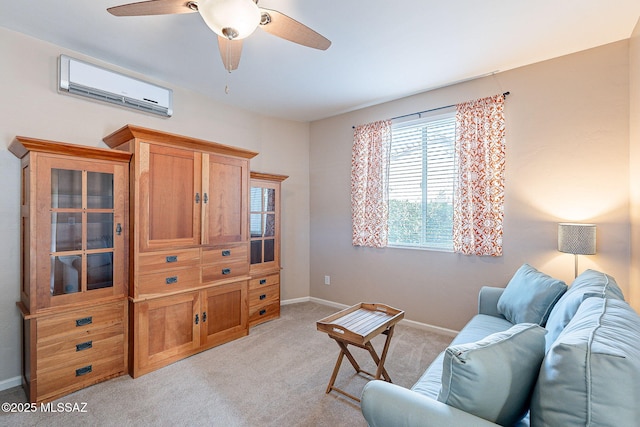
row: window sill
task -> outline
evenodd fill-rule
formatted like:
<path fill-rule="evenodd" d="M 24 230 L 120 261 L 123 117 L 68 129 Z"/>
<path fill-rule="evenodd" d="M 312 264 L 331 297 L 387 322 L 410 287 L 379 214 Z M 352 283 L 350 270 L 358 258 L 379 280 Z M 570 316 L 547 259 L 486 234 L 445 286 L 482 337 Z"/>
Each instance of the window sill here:
<path fill-rule="evenodd" d="M 430 251 L 437 252 L 454 253 L 453 249 L 449 248 L 428 247 L 424 246 L 403 245 L 399 244 L 389 244 L 386 248 L 397 249 L 406 249 L 415 250 Z"/>

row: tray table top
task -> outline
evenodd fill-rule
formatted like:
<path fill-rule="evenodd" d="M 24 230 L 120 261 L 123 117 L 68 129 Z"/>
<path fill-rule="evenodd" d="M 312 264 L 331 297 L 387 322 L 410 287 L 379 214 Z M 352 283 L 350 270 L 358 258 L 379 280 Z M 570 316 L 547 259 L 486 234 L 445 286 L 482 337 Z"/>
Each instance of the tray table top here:
<path fill-rule="evenodd" d="M 317 322 L 317 330 L 323 332 L 327 333 L 333 338 L 363 345 L 368 342 L 374 337 L 385 331 L 400 321 L 404 316 L 404 311 L 383 304 L 367 303 L 360 303 L 322 319 Z"/>

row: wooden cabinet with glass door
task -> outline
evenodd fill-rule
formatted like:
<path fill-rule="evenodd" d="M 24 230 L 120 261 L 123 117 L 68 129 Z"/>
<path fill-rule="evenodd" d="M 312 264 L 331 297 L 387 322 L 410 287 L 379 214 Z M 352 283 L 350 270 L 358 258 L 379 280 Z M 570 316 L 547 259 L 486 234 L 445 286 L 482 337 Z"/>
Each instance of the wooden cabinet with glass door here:
<path fill-rule="evenodd" d="M 131 244 L 132 269 L 130 294 L 133 314 L 132 323 L 130 375 L 136 377 L 205 349 L 248 334 L 247 293 L 249 277 L 248 197 L 249 187 L 249 160 L 258 153 L 207 141 L 128 125 L 104 138 L 105 143 L 112 148 L 133 153 L 131 172 L 132 205 Z"/>
<path fill-rule="evenodd" d="M 289 176 L 255 172 L 251 172 L 250 207 L 250 237 L 251 241 L 250 250 L 251 265 L 250 269 L 251 277 L 249 284 L 249 325 L 253 326 L 279 317 L 280 313 L 280 211 L 281 183 Z"/>
<path fill-rule="evenodd" d="M 23 384 L 30 402 L 48 401 L 97 382 L 125 373 L 127 369 L 127 271 L 126 253 L 128 249 L 128 175 L 130 154 L 17 136 L 8 149 L 22 161 L 21 224 L 21 299 L 18 305 L 23 317 Z"/>

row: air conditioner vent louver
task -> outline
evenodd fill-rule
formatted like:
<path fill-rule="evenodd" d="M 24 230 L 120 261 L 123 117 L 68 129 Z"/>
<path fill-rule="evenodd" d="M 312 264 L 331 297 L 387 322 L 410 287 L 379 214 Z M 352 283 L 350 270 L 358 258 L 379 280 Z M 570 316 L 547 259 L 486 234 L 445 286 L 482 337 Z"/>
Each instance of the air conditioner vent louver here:
<path fill-rule="evenodd" d="M 146 82 L 109 70 L 71 58 L 61 54 L 60 61 L 59 90 L 68 93 L 139 110 L 167 117 L 172 115 L 172 90 Z"/>

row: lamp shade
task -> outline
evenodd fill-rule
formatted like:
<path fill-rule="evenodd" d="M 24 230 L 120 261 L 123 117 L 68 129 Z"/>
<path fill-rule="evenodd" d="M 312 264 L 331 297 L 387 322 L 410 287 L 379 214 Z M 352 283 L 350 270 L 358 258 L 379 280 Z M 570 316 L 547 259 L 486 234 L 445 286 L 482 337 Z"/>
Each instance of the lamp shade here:
<path fill-rule="evenodd" d="M 592 255 L 596 253 L 596 224 L 563 223 L 558 223 L 558 251 L 578 255 Z"/>
<path fill-rule="evenodd" d="M 207 25 L 218 35 L 230 39 L 242 39 L 248 36 L 256 29 L 260 22 L 261 16 L 260 10 L 254 1 L 250 0 L 197 0 L 198 11 Z"/>

